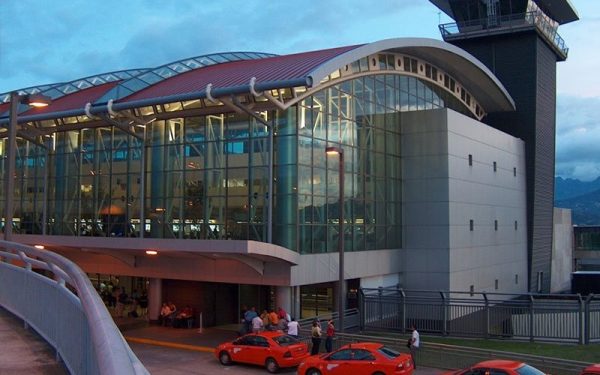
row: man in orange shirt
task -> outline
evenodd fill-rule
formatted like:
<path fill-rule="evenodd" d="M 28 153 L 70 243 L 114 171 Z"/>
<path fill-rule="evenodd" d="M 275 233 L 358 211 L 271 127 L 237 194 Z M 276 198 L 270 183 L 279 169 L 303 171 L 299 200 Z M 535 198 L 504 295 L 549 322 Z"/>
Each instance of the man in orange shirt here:
<path fill-rule="evenodd" d="M 276 330 L 278 326 L 279 320 L 277 313 L 273 310 L 271 310 L 269 314 L 270 326 L 271 327 L 270 330 Z"/>

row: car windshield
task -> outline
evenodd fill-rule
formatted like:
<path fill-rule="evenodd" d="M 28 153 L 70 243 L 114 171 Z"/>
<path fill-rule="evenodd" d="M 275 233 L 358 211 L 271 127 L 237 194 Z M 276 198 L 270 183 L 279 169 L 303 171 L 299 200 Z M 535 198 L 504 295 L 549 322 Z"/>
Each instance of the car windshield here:
<path fill-rule="evenodd" d="M 544 373 L 536 368 L 526 364 L 521 367 L 515 370 L 521 375 L 544 375 Z"/>
<path fill-rule="evenodd" d="M 400 354 L 400 353 L 394 350 L 384 346 L 380 347 L 378 350 L 379 354 L 380 353 L 384 356 L 389 359 L 393 359 L 398 357 Z"/>
<path fill-rule="evenodd" d="M 300 341 L 297 339 L 291 336 L 287 335 L 280 335 L 282 336 L 273 337 L 273 341 L 277 343 L 282 346 L 287 346 L 299 343 Z"/>

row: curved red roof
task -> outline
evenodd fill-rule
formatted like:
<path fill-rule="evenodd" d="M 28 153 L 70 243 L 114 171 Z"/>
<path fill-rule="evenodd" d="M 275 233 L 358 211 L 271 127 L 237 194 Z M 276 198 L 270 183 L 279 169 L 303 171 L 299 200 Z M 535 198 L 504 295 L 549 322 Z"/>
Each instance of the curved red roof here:
<path fill-rule="evenodd" d="M 20 116 L 29 115 L 33 115 L 66 111 L 77 109 L 83 109 L 87 103 L 91 102 L 92 103 L 99 98 L 105 93 L 119 83 L 119 81 L 114 81 L 82 90 L 74 93 L 63 96 L 57 99 L 53 100 L 51 104 L 45 107 L 36 108 L 32 108 L 18 115 Z"/>
<path fill-rule="evenodd" d="M 225 63 L 209 66 L 184 73 L 165 80 L 131 95 L 118 102 L 123 102 L 196 92 L 204 90 L 208 84 L 212 84 L 213 88 L 221 88 L 248 85 L 252 77 L 256 77 L 256 83 L 267 82 L 281 82 L 305 77 L 312 70 L 332 58 L 360 46 L 347 46 L 337 48 L 252 60 L 244 60 Z"/>

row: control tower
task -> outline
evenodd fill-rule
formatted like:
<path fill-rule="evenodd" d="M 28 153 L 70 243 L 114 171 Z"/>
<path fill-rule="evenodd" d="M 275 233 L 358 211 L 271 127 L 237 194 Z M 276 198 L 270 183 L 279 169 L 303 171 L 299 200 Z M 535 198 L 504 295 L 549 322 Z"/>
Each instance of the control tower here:
<path fill-rule="evenodd" d="M 509 113 L 492 113 L 482 120 L 491 126 L 526 141 L 527 219 L 528 243 L 529 287 L 530 292 L 549 292 L 552 248 L 555 160 L 556 85 L 556 63 L 567 59 L 568 49 L 558 32 L 559 25 L 579 20 L 578 14 L 568 0 L 429 0 L 452 19 L 454 23 L 439 25 L 443 39 L 469 52 L 481 61 L 498 77 L 515 101 L 517 111 Z"/>

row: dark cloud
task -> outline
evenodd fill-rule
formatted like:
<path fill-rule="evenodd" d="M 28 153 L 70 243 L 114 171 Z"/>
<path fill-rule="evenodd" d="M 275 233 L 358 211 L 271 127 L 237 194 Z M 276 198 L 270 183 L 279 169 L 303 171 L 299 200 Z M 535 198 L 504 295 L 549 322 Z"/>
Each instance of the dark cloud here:
<path fill-rule="evenodd" d="M 557 102 L 557 127 L 556 150 L 556 174 L 566 178 L 576 178 L 582 180 L 593 180 L 600 175 L 600 153 L 597 148 L 600 143 L 600 122 L 597 117 L 597 113 L 600 108 L 600 98 L 583 98 L 563 95 L 559 95 Z"/>

